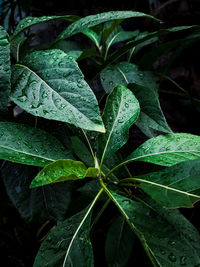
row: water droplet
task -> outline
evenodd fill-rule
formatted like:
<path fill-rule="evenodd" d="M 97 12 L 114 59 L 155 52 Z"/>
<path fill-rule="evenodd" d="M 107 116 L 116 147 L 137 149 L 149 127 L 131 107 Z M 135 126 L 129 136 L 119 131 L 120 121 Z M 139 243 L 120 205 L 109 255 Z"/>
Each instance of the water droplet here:
<path fill-rule="evenodd" d="M 28 19 L 27 22 L 30 23 L 33 21 L 30 19 Z"/>
<path fill-rule="evenodd" d="M 118 123 L 123 123 L 123 119 L 118 119 Z"/>
<path fill-rule="evenodd" d="M 167 253 L 163 250 L 160 251 L 162 255 L 165 255 Z"/>
<path fill-rule="evenodd" d="M 67 106 L 65 104 L 61 104 L 59 108 L 59 109 L 63 109 Z"/>
<path fill-rule="evenodd" d="M 45 115 L 49 113 L 47 110 L 43 110 L 43 114 Z"/>
<path fill-rule="evenodd" d="M 80 88 L 83 88 L 83 85 L 80 83 L 79 83 L 76 85 Z"/>
<path fill-rule="evenodd" d="M 140 74 L 139 72 L 139 77 L 143 78 L 144 74 L 141 72 Z"/>
<path fill-rule="evenodd" d="M 110 80 L 109 85 L 113 85 L 113 81 L 111 81 Z"/>
<path fill-rule="evenodd" d="M 21 102 L 25 102 L 27 99 L 27 97 L 25 96 L 21 96 L 17 99 Z"/>
<path fill-rule="evenodd" d="M 168 241 L 169 245 L 174 246 L 175 245 L 175 241 L 169 241 L 169 243 Z"/>
<path fill-rule="evenodd" d="M 127 103 L 125 103 L 125 107 L 128 108 L 129 106 L 129 104 Z"/>
<path fill-rule="evenodd" d="M 112 116 L 109 116 L 109 120 L 112 121 Z"/>
<path fill-rule="evenodd" d="M 174 254 L 172 253 L 171 252 L 168 256 L 169 260 L 172 262 L 176 262 L 176 258 Z"/>
<path fill-rule="evenodd" d="M 49 94 L 47 94 L 49 93 L 45 91 L 42 93 L 42 97 L 43 99 L 47 98 Z"/>
<path fill-rule="evenodd" d="M 186 265 L 186 257 L 182 256 L 180 259 L 180 264 L 182 265 Z"/>

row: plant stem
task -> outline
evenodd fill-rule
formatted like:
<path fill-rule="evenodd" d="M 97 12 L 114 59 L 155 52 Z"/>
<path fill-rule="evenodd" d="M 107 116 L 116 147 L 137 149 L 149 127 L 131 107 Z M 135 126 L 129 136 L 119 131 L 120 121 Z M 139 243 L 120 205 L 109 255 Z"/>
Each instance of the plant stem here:
<path fill-rule="evenodd" d="M 95 162 L 95 155 L 93 151 L 92 147 L 88 138 L 84 130 L 82 128 L 82 131 L 86 139 L 91 152 L 92 156 Z"/>

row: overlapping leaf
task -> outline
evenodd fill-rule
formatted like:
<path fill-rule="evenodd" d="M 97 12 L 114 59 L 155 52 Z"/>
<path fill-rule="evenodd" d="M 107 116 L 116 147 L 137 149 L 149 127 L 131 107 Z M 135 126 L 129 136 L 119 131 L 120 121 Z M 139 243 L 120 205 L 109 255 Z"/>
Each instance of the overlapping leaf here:
<path fill-rule="evenodd" d="M 31 27 L 40 23 L 48 22 L 51 21 L 61 19 L 59 20 L 64 20 L 68 21 L 73 22 L 79 19 L 79 17 L 74 15 L 65 15 L 63 16 L 51 16 L 33 17 L 27 17 L 21 20 L 17 26 L 15 30 L 11 39 L 11 43 L 12 42 L 22 33 Z"/>
<path fill-rule="evenodd" d="M 82 179 L 86 177 L 96 177 L 99 171 L 95 168 L 91 167 L 87 169 L 85 165 L 82 162 L 69 159 L 61 159 L 49 164 L 42 169 L 34 179 L 31 184 L 30 187 L 31 188 L 57 182 L 61 182 L 71 180 L 75 180 Z"/>
<path fill-rule="evenodd" d="M 15 103 L 28 112 L 36 116 L 40 116 L 49 119 L 67 122 L 84 129 L 103 132 L 105 131 L 99 110 L 97 101 L 94 94 L 84 79 L 83 75 L 74 59 L 60 50 L 49 50 L 47 51 L 37 51 L 30 54 L 20 63 L 15 65 L 13 69 L 12 86 L 12 93 L 11 98 Z"/>
<path fill-rule="evenodd" d="M 8 103 L 8 99 L 10 92 L 10 74 L 11 76 L 10 67 L 10 46 L 8 40 L 8 35 L 6 31 L 0 25 L 0 112 L 6 113 L 7 111 Z"/>
<path fill-rule="evenodd" d="M 53 230 L 43 242 L 37 255 L 33 267 L 44 267 L 45 265 L 57 267 L 63 266 L 64 267 L 68 267 L 72 266 L 83 267 L 87 266 L 94 267 L 93 258 L 93 254 L 92 247 L 89 236 L 90 225 L 91 215 L 88 215 L 86 219 L 82 225 L 79 231 L 77 232 L 78 227 L 82 222 L 85 215 L 88 209 L 87 208 L 61 223 Z M 65 256 L 67 261 L 64 263 Z"/>
<path fill-rule="evenodd" d="M 19 124 L 9 123 L 0 123 L 0 158 L 2 159 L 24 164 L 38 166 L 44 166 L 58 159 L 65 158 L 71 158 L 71 154 L 66 150 L 58 140 L 46 132 L 41 130 L 24 125 Z"/>
<path fill-rule="evenodd" d="M 22 218 L 28 222 L 40 222 L 44 223 L 44 221 L 51 220 L 57 221 L 65 219 L 66 213 L 71 200 L 73 181 L 71 182 L 58 183 L 36 188 L 30 190 L 29 186 L 32 180 L 38 172 L 38 168 L 36 167 L 7 162 L 3 166 L 1 169 L 1 175 L 8 195 L 13 204 L 17 209 Z"/>
<path fill-rule="evenodd" d="M 57 41 L 67 38 L 73 35 L 81 32 L 90 27 L 106 22 L 114 20 L 124 19 L 131 18 L 144 17 L 153 19 L 157 21 L 159 21 L 159 20 L 149 15 L 140 12 L 130 11 L 112 11 L 110 12 L 106 12 L 94 15 L 88 16 L 79 20 L 79 21 L 73 23 L 68 27 L 58 36 Z"/>
<path fill-rule="evenodd" d="M 113 92 L 108 96 L 105 108 L 103 114 L 103 120 L 105 124 L 106 130 L 106 134 L 99 136 L 98 143 L 101 151 L 105 147 L 104 151 L 106 156 L 109 156 L 120 148 L 127 142 L 128 138 L 128 131 L 130 127 L 137 119 L 139 115 L 140 109 L 139 104 L 133 93 L 129 89 L 122 85 L 117 85 Z"/>
<path fill-rule="evenodd" d="M 176 210 L 166 210 L 160 207 L 151 201 L 140 203 L 116 194 L 112 192 L 112 195 L 118 205 L 118 207 L 126 219 L 130 226 L 135 232 L 138 237 L 141 241 L 154 266 L 181 266 L 198 266 L 200 263 L 200 238 L 196 229 Z"/>
<path fill-rule="evenodd" d="M 138 179 L 132 179 L 139 182 L 142 189 L 155 200 L 163 206 L 169 208 L 173 208 L 186 207 L 191 208 L 195 202 L 200 200 L 200 160 L 198 159 L 196 160 L 184 162 L 174 166 L 165 169 L 158 172 L 154 172 L 139 176 Z"/>
<path fill-rule="evenodd" d="M 66 53 L 70 56 L 72 56 L 76 61 L 82 53 L 83 51 L 81 50 L 83 50 L 81 46 L 77 43 L 72 41 L 68 41 L 62 40 L 54 46 L 54 48 L 59 49 L 65 52 Z"/>
<path fill-rule="evenodd" d="M 157 164 L 163 166 L 172 166 L 184 161 L 196 159 L 200 158 L 200 136 L 184 133 L 172 133 L 174 134 L 162 135 L 150 139 L 145 142 L 134 151 L 128 156 L 127 161 L 143 161 L 152 163 Z"/>

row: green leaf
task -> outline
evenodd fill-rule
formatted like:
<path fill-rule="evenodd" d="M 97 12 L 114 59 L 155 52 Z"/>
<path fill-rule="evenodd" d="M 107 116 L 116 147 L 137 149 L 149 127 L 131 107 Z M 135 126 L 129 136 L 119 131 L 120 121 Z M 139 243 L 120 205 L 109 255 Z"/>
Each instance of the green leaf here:
<path fill-rule="evenodd" d="M 134 40 L 129 42 L 120 49 L 112 54 L 100 68 L 99 71 L 99 73 L 109 65 L 115 61 L 120 57 L 125 54 L 131 49 L 136 46 L 149 40 L 155 37 L 158 37 L 166 34 L 184 30 L 193 29 L 198 29 L 199 27 L 198 25 L 195 25 L 191 26 L 183 26 L 170 28 L 166 29 L 162 29 L 158 31 L 150 33 L 146 35 L 142 38 L 137 40 Z"/>
<path fill-rule="evenodd" d="M 40 23 L 49 22 L 49 21 L 58 20 L 56 19 L 64 20 L 68 21 L 73 22 L 79 19 L 79 17 L 74 15 L 65 15 L 63 16 L 51 16 L 33 17 L 27 17 L 21 20 L 17 26 L 15 30 L 11 39 L 11 43 L 12 42 L 22 33 L 31 27 Z"/>
<path fill-rule="evenodd" d="M 83 75 L 74 59 L 60 50 L 48 50 L 46 51 L 37 51 L 27 55 L 21 63 L 15 65 L 13 69 L 13 79 L 12 77 L 13 87 L 11 97 L 12 100 L 23 109 L 36 116 L 40 116 L 49 119 L 67 122 L 84 129 L 103 132 L 105 131 L 100 114 L 96 97 L 84 79 Z"/>
<path fill-rule="evenodd" d="M 79 267 L 94 266 L 93 260 L 93 256 L 92 245 L 90 241 L 89 234 L 91 217 L 90 213 L 84 221 L 84 218 L 88 210 L 88 207 L 82 211 L 76 214 L 63 222 L 58 224 L 57 226 L 48 236 L 42 243 L 39 251 L 35 259 L 33 267 L 42 267 L 46 266 L 59 267 L 63 266 L 64 267 L 76 266 Z M 66 261 L 64 264 L 64 259 L 67 255 Z M 79 230 L 77 233 L 77 228 Z M 79 229 L 80 224 L 81 228 Z"/>
<path fill-rule="evenodd" d="M 133 83 L 142 86 L 149 87 L 155 90 L 157 87 L 155 79 L 155 77 L 152 72 L 146 71 L 141 71 L 138 67 L 137 65 L 132 64 L 128 62 L 120 62 L 119 64 L 113 65 L 108 66 L 104 71 L 102 71 L 100 78 L 101 78 L 101 82 L 106 92 L 106 93 L 110 93 L 114 88 L 117 82 L 118 83 L 126 86 L 130 83 Z"/>
<path fill-rule="evenodd" d="M 23 165 L 14 163 L 6 162 L 1 169 L 1 175 L 8 195 L 13 204 L 17 209 L 22 218 L 28 222 L 40 222 L 44 223 L 44 221 L 51 220 L 56 221 L 60 220 L 64 220 L 66 215 L 67 210 L 71 201 L 71 198 L 73 182 L 68 182 L 52 184 L 44 187 L 40 187 L 30 190 L 29 186 L 32 180 L 38 172 L 38 168 L 36 167 Z"/>
<path fill-rule="evenodd" d="M 24 164 L 38 166 L 44 166 L 58 159 L 63 158 L 71 158 L 71 154 L 66 150 L 58 140 L 46 132 L 41 130 L 24 125 L 12 123 L 0 122 L 0 158 L 2 159 Z"/>
<path fill-rule="evenodd" d="M 0 112 L 7 113 L 8 102 L 8 98 L 10 93 L 10 74 L 11 76 L 10 67 L 10 46 L 8 40 L 8 35 L 6 31 L 0 25 Z"/>
<path fill-rule="evenodd" d="M 135 232 L 141 241 L 147 252 L 150 252 L 149 256 L 154 264 L 154 266 L 189 266 L 198 266 L 200 263 L 200 238 L 196 229 L 179 212 L 178 210 L 166 210 L 160 207 L 151 201 L 140 203 L 119 195 L 112 193 L 112 195 L 121 212 L 126 219 L 130 226 Z"/>
<path fill-rule="evenodd" d="M 128 266 L 126 265 L 131 255 L 135 241 L 135 236 L 128 225 L 123 217 L 121 216 L 122 217 L 118 217 L 110 227 L 108 231 L 106 239 L 105 248 L 106 261 L 109 267 L 110 266 L 119 266 L 121 267 Z"/>
<path fill-rule="evenodd" d="M 159 20 L 149 15 L 140 12 L 128 11 L 113 11 L 109 12 L 106 12 L 94 15 L 91 15 L 83 18 L 73 23 L 64 30 L 58 37 L 56 41 L 67 38 L 75 34 L 79 33 L 83 31 L 89 27 L 89 28 L 105 22 L 121 19 L 132 18 L 141 17 L 155 19 L 153 20 L 159 21 Z"/>
<path fill-rule="evenodd" d="M 157 135 L 157 132 L 171 133 L 172 132 L 167 123 L 163 113 L 161 109 L 157 93 L 155 91 L 153 88 L 136 85 L 131 85 L 130 87 L 138 100 L 140 104 L 141 110 L 140 115 L 136 123 L 136 124 L 140 129 L 143 133 L 149 137 L 153 137 Z"/>
<path fill-rule="evenodd" d="M 140 183 L 140 187 L 149 195 L 160 204 L 168 208 L 174 208 L 185 207 L 189 208 L 193 207 L 194 203 L 200 200 L 200 183 L 199 179 L 200 173 L 200 159 L 184 162 L 174 166 L 167 168 L 158 172 L 154 172 L 139 176 L 140 179 L 134 179 Z"/>
<path fill-rule="evenodd" d="M 19 61 L 20 57 L 20 53 L 22 49 L 23 44 L 24 44 L 27 39 L 27 37 L 23 36 L 18 36 L 12 44 L 11 47 L 10 46 L 12 56 L 14 57 L 17 62 Z"/>
<path fill-rule="evenodd" d="M 100 33 L 99 35 L 94 31 L 89 28 L 87 28 L 81 32 L 84 34 L 93 41 L 98 48 L 100 48 L 101 37 Z"/>
<path fill-rule="evenodd" d="M 100 148 L 100 150 L 104 148 L 104 155 L 107 157 L 119 149 L 127 142 L 128 138 L 128 131 L 130 127 L 137 119 L 139 115 L 140 109 L 139 104 L 133 93 L 129 89 L 122 85 L 118 84 L 110 95 L 108 96 L 105 108 L 103 114 L 103 120 L 105 124 L 106 129 L 106 133 L 104 135 L 100 135 L 98 140 L 98 144 Z"/>
<path fill-rule="evenodd" d="M 51 183 L 60 182 L 71 180 L 75 180 L 82 179 L 86 177 L 92 177 L 96 178 L 99 171 L 98 169 L 91 167 L 87 169 L 87 168 L 82 162 L 69 159 L 61 159 L 49 164 L 49 165 L 45 166 L 38 174 L 31 183 L 30 188 L 33 188 L 39 186 L 46 185 Z"/>
<path fill-rule="evenodd" d="M 59 49 L 63 51 L 69 55 L 70 56 L 71 56 L 76 60 L 80 57 L 83 51 L 82 51 L 83 49 L 79 44 L 73 41 L 69 41 L 61 40 L 60 42 L 55 45 L 54 44 L 54 48 Z"/>
<path fill-rule="evenodd" d="M 196 159 L 200 158 L 200 136 L 184 133 L 172 133 L 174 134 L 162 135 L 150 139 L 145 142 L 140 146 L 133 152 L 128 156 L 127 161 L 143 161 L 152 163 L 163 166 L 172 166 L 184 161 Z"/>

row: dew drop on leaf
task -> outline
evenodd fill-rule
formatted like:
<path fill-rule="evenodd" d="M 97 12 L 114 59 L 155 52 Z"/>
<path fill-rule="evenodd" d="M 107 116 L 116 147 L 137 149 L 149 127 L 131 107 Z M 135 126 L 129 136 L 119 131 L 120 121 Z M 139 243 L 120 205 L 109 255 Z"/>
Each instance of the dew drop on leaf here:
<path fill-rule="evenodd" d="M 169 245 L 174 246 L 175 245 L 175 241 L 169 241 L 169 243 L 168 241 Z"/>
<path fill-rule="evenodd" d="M 129 106 L 129 104 L 127 103 L 125 103 L 125 107 L 128 108 Z"/>
<path fill-rule="evenodd" d="M 186 257 L 184 256 L 183 255 L 180 259 L 180 264 L 182 265 L 186 265 Z"/>
<path fill-rule="evenodd" d="M 112 85 L 113 85 L 113 81 L 110 81 L 109 84 Z"/>
<path fill-rule="evenodd" d="M 176 262 L 176 256 L 172 253 L 171 252 L 168 256 L 169 260 L 172 262 Z"/>
<path fill-rule="evenodd" d="M 123 123 L 123 120 L 122 119 L 118 119 L 118 123 Z"/>
<path fill-rule="evenodd" d="M 25 96 L 21 96 L 17 99 L 21 102 L 25 102 L 27 99 L 27 97 Z"/>

